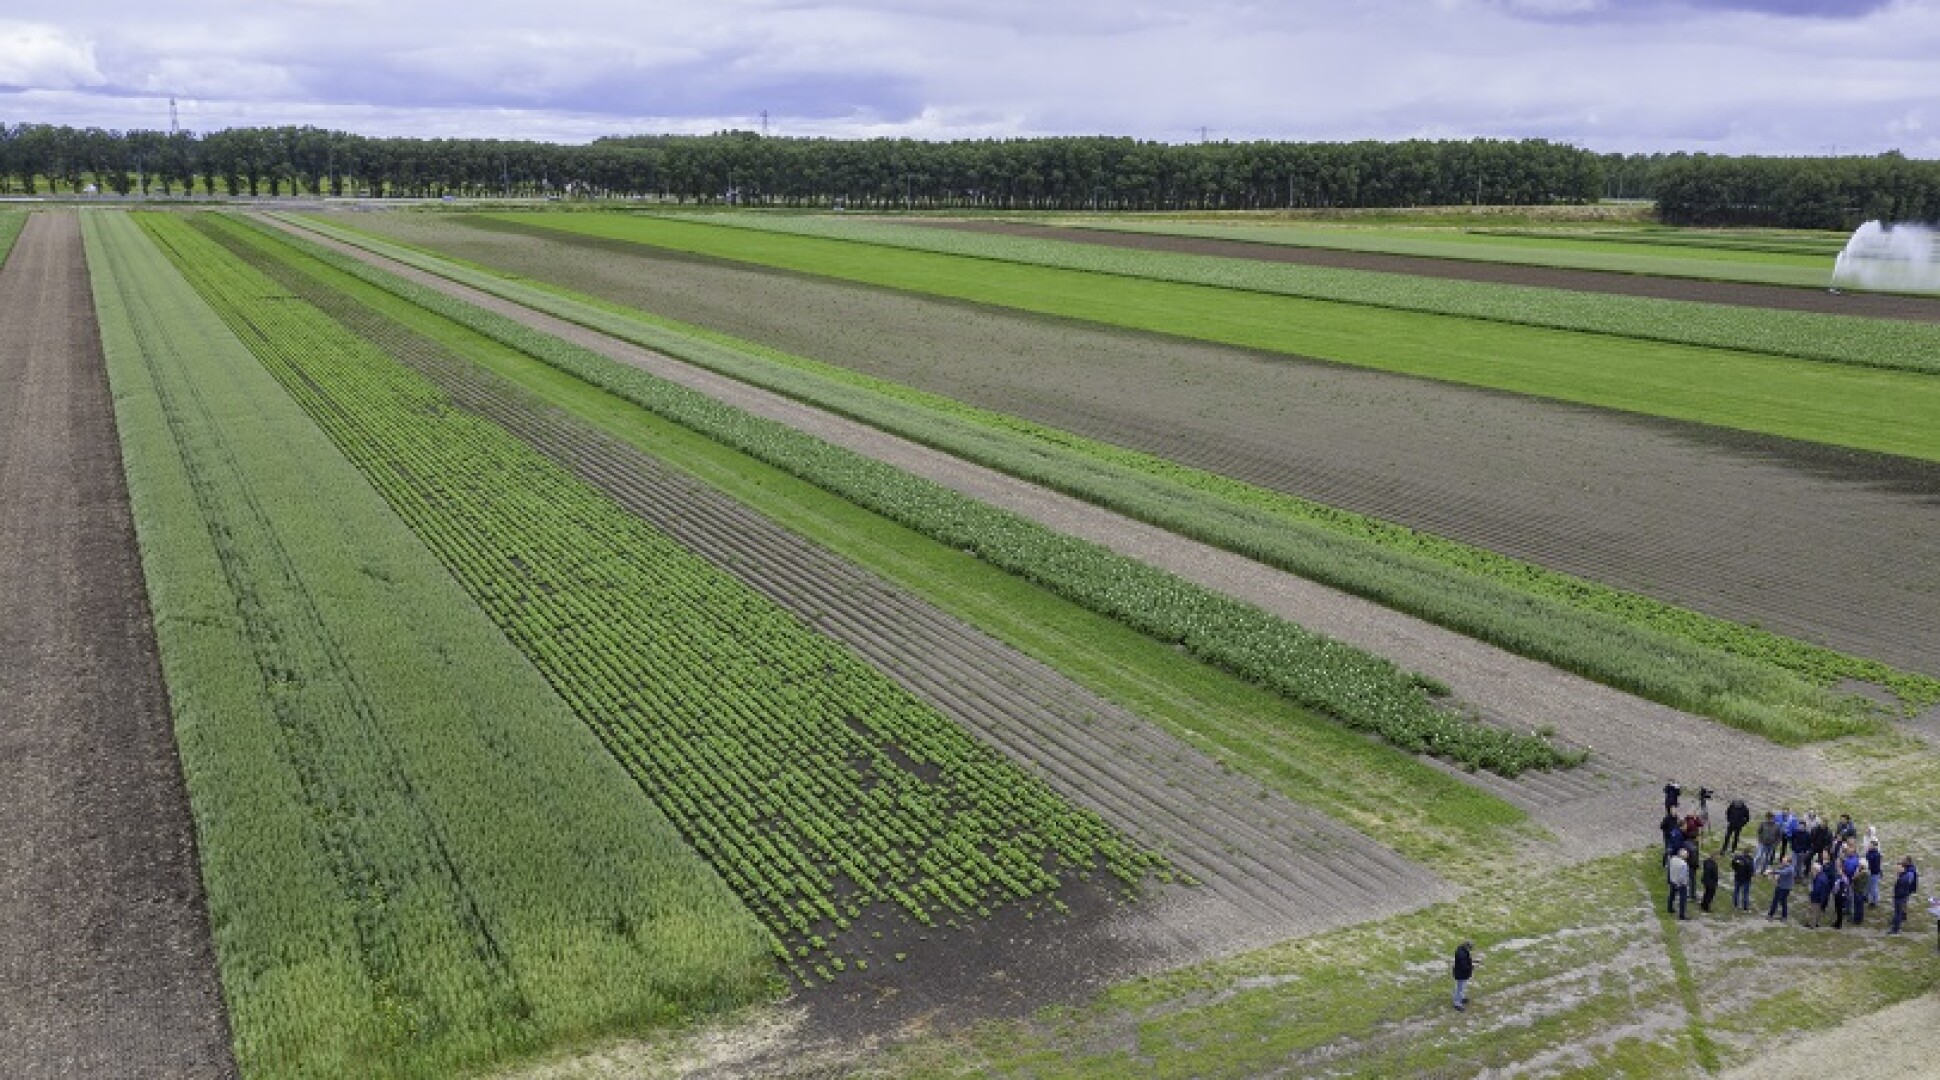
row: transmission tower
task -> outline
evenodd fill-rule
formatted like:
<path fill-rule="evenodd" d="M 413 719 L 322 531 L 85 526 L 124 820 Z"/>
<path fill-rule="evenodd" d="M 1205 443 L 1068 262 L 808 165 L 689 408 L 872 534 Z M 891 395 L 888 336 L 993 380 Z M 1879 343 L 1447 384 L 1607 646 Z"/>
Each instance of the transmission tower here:
<path fill-rule="evenodd" d="M 769 133 L 769 112 L 763 109 L 760 114 L 761 133 L 765 138 Z"/>
<path fill-rule="evenodd" d="M 179 134 L 179 117 L 176 98 L 171 96 L 169 100 L 169 113 L 170 131 L 171 135 Z"/>

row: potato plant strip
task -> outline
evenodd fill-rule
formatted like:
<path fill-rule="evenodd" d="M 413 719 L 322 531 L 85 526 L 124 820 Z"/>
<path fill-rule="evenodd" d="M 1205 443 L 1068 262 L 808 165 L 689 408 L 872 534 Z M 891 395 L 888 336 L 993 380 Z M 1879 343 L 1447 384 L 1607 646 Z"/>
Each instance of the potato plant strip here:
<path fill-rule="evenodd" d="M 1133 886 L 1167 867 L 1164 861 L 1068 803 L 856 657 L 534 452 L 501 427 L 455 408 L 435 386 L 177 218 L 144 218 L 189 278 L 553 685 L 779 940 L 775 949 L 804 983 L 830 979 L 853 958 L 829 952 L 829 940 L 865 916 L 893 909 L 923 925 L 1053 894 L 1068 881 L 1100 869 Z M 210 225 L 255 262 L 274 268 L 277 256 Z"/>
<path fill-rule="evenodd" d="M 777 989 L 769 936 L 366 482 L 181 277 L 127 214 L 85 214 L 91 269 L 150 597 L 197 831 L 210 917 L 238 1063 L 246 1076 L 441 1077 L 547 1047 L 720 1010 L 768 997 Z M 249 335 L 274 329 L 283 302 L 260 293 Z"/>

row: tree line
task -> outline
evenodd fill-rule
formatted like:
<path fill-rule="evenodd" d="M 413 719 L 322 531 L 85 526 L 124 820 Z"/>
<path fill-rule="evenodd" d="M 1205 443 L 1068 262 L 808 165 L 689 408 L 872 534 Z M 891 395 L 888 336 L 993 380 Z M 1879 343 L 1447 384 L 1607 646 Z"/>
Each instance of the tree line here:
<path fill-rule="evenodd" d="M 583 145 L 480 139 L 375 138 L 311 127 L 237 128 L 204 134 L 0 123 L 0 194 L 79 193 L 90 184 L 116 194 L 383 197 L 646 197 L 685 202 L 870 209 L 1249 210 L 1578 203 L 1606 198 L 1654 200 L 1665 223 L 1850 229 L 1865 220 L 1940 220 L 1940 163 L 1899 155 L 1793 158 L 1671 154 L 1599 154 L 1546 140 L 1429 140 L 1334 142 L 1226 141 L 1173 144 L 1103 136 L 940 141 L 769 137 L 751 132 L 615 137 Z"/>
<path fill-rule="evenodd" d="M 15 194 L 82 192 L 89 183 L 113 193 L 227 195 L 652 197 L 678 201 L 869 208 L 1113 209 L 1118 210 L 1392 207 L 1464 204 L 1518 205 L 1593 201 L 1603 190 L 1600 160 L 1590 152 L 1542 140 L 1467 140 L 1325 143 L 1215 141 L 1180 145 L 1110 137 L 956 140 L 781 138 L 734 130 L 713 135 L 606 138 L 585 146 L 482 139 L 375 138 L 308 127 L 230 129 L 206 134 L 0 124 L 0 188 Z"/>

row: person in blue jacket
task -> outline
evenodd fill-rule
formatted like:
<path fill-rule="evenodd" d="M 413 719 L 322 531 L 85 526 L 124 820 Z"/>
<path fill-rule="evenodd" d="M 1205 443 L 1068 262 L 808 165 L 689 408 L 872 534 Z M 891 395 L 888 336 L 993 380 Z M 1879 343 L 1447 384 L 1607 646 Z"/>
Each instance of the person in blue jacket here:
<path fill-rule="evenodd" d="M 1914 861 L 1910 855 L 1902 859 L 1901 871 L 1896 878 L 1892 894 L 1893 902 L 1893 914 L 1887 934 L 1898 935 L 1904 921 L 1908 902 L 1917 891 L 1919 880 Z"/>

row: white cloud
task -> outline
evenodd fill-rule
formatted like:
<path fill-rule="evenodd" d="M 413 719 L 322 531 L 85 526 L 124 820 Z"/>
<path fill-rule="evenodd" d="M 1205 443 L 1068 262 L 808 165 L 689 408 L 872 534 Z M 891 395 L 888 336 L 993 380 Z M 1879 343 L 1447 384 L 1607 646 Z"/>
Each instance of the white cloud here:
<path fill-rule="evenodd" d="M 0 86 L 67 88 L 102 84 L 105 80 L 96 64 L 92 42 L 72 36 L 58 27 L 45 24 L 0 20 Z"/>

